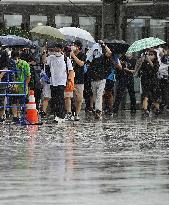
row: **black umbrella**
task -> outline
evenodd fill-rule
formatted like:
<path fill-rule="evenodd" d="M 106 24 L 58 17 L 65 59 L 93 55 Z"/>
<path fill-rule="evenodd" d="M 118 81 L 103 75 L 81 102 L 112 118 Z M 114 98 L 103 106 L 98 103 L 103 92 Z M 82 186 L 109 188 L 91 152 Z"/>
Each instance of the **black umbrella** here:
<path fill-rule="evenodd" d="M 106 40 L 104 41 L 107 46 L 111 49 L 113 53 L 117 53 L 118 54 L 122 53 L 127 52 L 127 51 L 130 46 L 129 44 L 122 40 Z"/>
<path fill-rule="evenodd" d="M 34 44 L 33 43 L 31 40 L 17 36 L 13 35 L 9 35 L 5 36 L 0 36 L 0 42 L 6 47 L 30 47 Z"/>

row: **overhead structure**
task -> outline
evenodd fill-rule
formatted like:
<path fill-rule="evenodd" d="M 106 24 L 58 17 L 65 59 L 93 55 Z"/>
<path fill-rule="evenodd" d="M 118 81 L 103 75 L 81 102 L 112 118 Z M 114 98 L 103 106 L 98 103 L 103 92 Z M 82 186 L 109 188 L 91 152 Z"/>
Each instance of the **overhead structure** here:
<path fill-rule="evenodd" d="M 119 39 L 122 37 L 121 24 L 123 16 L 122 15 L 122 8 L 123 0 L 103 0 L 102 15 L 102 38 L 107 39 Z"/>

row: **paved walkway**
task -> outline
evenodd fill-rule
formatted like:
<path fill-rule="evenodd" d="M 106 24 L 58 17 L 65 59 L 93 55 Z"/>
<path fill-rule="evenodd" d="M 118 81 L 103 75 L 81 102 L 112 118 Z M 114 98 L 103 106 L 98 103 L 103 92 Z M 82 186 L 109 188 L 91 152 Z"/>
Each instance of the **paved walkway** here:
<path fill-rule="evenodd" d="M 131 117 L 129 111 L 126 114 L 115 119 L 111 117 L 102 121 L 98 121 L 86 118 L 84 114 L 80 122 L 65 123 L 61 125 L 49 124 L 45 124 L 42 126 L 32 126 L 0 125 L 0 177 L 1 181 L 0 196 L 0 205 L 51 205 L 55 204 L 60 205 L 110 205 L 114 204 L 119 205 L 168 205 L 169 197 L 168 173 L 169 161 L 169 119 L 168 115 L 157 118 L 153 117 L 143 119 L 139 111 L 135 117 Z"/>

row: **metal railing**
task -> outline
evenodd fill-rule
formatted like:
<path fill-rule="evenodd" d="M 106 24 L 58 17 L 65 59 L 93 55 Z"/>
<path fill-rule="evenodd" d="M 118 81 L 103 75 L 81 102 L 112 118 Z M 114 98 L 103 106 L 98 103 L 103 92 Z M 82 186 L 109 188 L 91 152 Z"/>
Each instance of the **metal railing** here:
<path fill-rule="evenodd" d="M 25 118 L 26 108 L 26 94 L 27 96 L 26 89 L 26 71 L 25 69 L 23 70 L 0 70 L 0 72 L 4 72 L 7 77 L 6 76 L 7 81 L 0 82 L 0 89 L 4 91 L 3 95 L 1 92 L 0 96 L 6 97 L 6 102 L 4 102 L 4 106 L 0 106 L 0 108 L 8 109 L 13 108 L 22 108 L 22 117 Z M 24 78 L 23 82 L 11 81 L 10 80 L 10 75 L 13 74 L 14 74 L 18 72 L 24 72 Z M 11 86 L 13 86 L 14 85 L 23 85 L 23 92 L 22 94 L 16 93 L 11 93 Z M 10 97 L 22 97 L 23 101 L 22 105 L 11 105 Z"/>

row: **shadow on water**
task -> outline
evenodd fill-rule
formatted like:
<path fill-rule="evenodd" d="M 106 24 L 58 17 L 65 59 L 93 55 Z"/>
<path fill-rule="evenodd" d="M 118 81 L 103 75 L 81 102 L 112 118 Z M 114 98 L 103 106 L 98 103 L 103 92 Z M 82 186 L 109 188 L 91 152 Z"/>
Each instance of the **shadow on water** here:
<path fill-rule="evenodd" d="M 165 117 L 157 118 L 142 119 L 139 115 L 134 118 L 128 115 L 115 119 L 110 118 L 98 123 L 92 119 L 89 120 L 85 118 L 80 122 L 76 123 L 67 123 L 63 125 L 45 124 L 42 126 L 29 126 L 25 127 L 10 125 L 0 125 L 0 176 L 1 180 L 0 195 L 0 204 L 12 204 L 16 205 L 25 204 L 56 204 L 60 205 L 64 204 L 105 205 L 113 204 L 120 205 L 156 205 L 168 205 L 169 195 L 169 183 L 168 179 L 169 169 L 169 127 L 168 129 L 169 119 Z"/>

